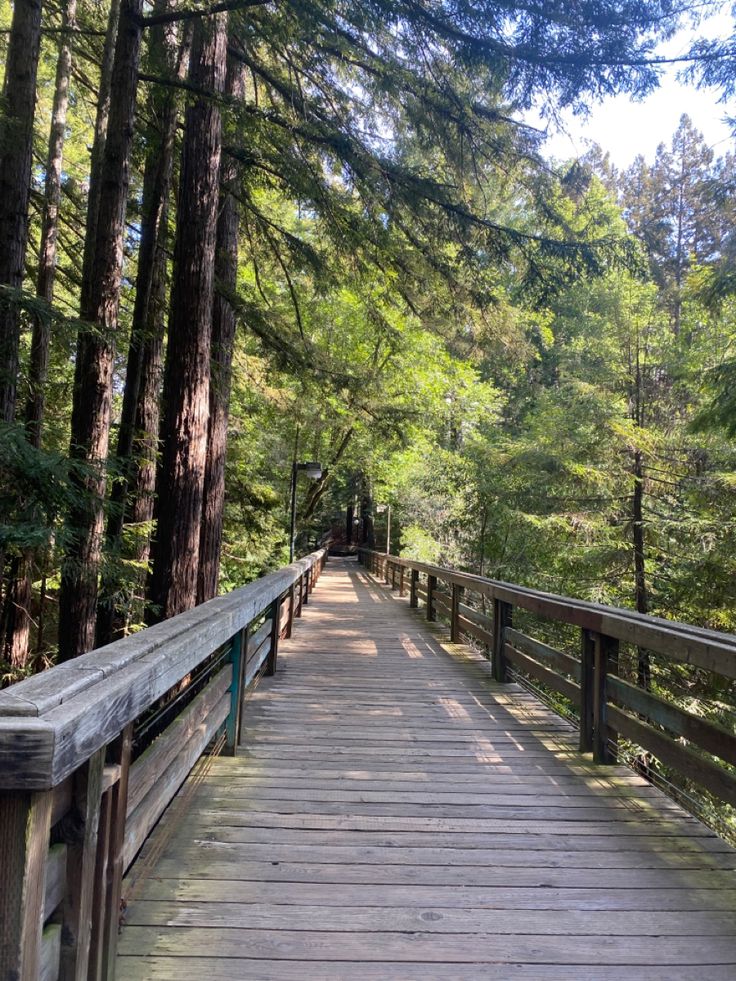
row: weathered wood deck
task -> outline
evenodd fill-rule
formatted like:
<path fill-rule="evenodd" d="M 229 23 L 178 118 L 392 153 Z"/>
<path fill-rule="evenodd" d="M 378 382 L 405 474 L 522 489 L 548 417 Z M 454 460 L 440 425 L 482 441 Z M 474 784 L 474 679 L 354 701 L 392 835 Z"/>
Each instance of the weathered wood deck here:
<path fill-rule="evenodd" d="M 245 708 L 245 744 L 238 758 L 217 759 L 128 911 L 119 947 L 118 979 L 291 979 L 587 979 L 708 980 L 736 978 L 736 852 L 658 792 L 625 768 L 595 766 L 577 752 L 577 733 L 518 686 L 493 683 L 488 664 L 422 617 L 352 561 L 332 560 L 291 640 L 281 642 L 276 677 L 264 680 Z"/>

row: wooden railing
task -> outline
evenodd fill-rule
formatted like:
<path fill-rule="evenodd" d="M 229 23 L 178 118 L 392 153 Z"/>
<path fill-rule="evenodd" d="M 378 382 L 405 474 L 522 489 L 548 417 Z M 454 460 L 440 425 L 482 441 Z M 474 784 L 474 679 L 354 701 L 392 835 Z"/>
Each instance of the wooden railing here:
<path fill-rule="evenodd" d="M 327 558 L 326 548 L 253 583 L 157 625 L 0 691 L 0 979 L 36 980 L 113 978 L 123 875 L 194 766 L 209 746 L 234 754 L 238 743 L 244 695 L 261 674 L 274 673 L 280 637 L 290 636 L 293 619 L 300 616 Z"/>
<path fill-rule="evenodd" d="M 408 589 L 410 606 L 425 605 L 427 620 L 442 618 L 449 621 L 451 640 L 458 642 L 465 634 L 481 644 L 492 661 L 493 678 L 503 683 L 511 674 L 529 678 L 558 695 L 578 715 L 581 752 L 592 752 L 595 763 L 609 763 L 616 757 L 619 737 L 653 755 L 660 763 L 728 805 L 736 806 L 736 733 L 733 728 L 688 710 L 673 700 L 619 676 L 619 656 L 625 644 L 634 649 L 634 657 L 691 666 L 695 672 L 721 678 L 721 687 L 732 688 L 736 673 L 736 636 L 686 625 L 621 609 L 582 601 L 363 549 L 359 558 L 368 569 L 404 594 Z M 543 629 L 543 621 L 575 627 L 578 633 L 578 649 L 561 650 L 514 626 L 516 611 Z"/>

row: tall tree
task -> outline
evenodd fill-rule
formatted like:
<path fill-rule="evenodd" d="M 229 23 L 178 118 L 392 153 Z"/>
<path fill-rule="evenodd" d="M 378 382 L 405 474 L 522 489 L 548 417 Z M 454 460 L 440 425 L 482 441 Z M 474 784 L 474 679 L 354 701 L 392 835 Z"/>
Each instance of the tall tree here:
<path fill-rule="evenodd" d="M 52 304 L 56 267 L 59 212 L 61 197 L 62 165 L 72 60 L 72 37 L 75 26 L 76 0 L 68 0 L 62 16 L 51 123 L 47 154 L 36 293 L 48 305 Z M 32 578 L 35 551 L 28 549 L 13 558 L 9 572 L 0 622 L 2 626 L 2 649 L 6 660 L 14 667 L 25 667 L 28 654 L 31 618 Z M 50 342 L 50 317 L 48 308 L 34 314 L 28 375 L 28 396 L 25 409 L 25 424 L 28 441 L 35 447 L 40 447 Z"/>
<path fill-rule="evenodd" d="M 81 319 L 88 324 L 80 331 L 77 349 L 71 431 L 70 455 L 85 466 L 79 470 L 77 503 L 68 517 L 70 540 L 62 567 L 59 627 L 59 659 L 66 660 L 89 650 L 94 644 L 98 581 L 103 523 L 103 504 L 106 482 L 105 469 L 109 438 L 115 344 L 118 317 L 130 160 L 137 92 L 143 0 L 122 0 L 112 76 L 110 113 L 102 163 L 97 214 L 88 225 L 88 234 L 95 238 L 88 288 L 82 291 Z"/>
<path fill-rule="evenodd" d="M 197 603 L 203 602 L 217 595 L 220 566 L 225 496 L 225 464 L 236 317 L 233 300 L 237 282 L 240 208 L 232 190 L 238 175 L 238 163 L 233 157 L 227 155 L 222 158 L 220 182 L 220 198 L 215 259 L 215 293 L 213 301 L 211 365 L 207 446 L 203 495 L 203 512 L 200 536 Z M 244 93 L 244 66 L 231 57 L 228 62 L 225 92 L 231 100 L 241 101 Z"/>
<path fill-rule="evenodd" d="M 156 480 L 155 533 L 147 619 L 151 622 L 173 616 L 196 603 L 198 564 L 207 446 L 215 256 L 222 125 L 220 108 L 211 98 L 199 96 L 187 108 L 179 187 L 172 293 L 164 379 L 161 437 L 162 451 Z M 216 94 L 223 92 L 226 73 L 226 17 L 220 14 L 200 19 L 195 23 L 189 79 L 192 88 Z"/>
<path fill-rule="evenodd" d="M 0 123 L 0 289 L 4 295 L 0 295 L 0 420 L 11 423 L 15 419 L 19 362 L 20 319 L 17 298 L 13 293 L 22 287 L 26 252 L 37 73 L 40 48 L 42 0 L 25 0 L 14 5 L 4 77 Z"/>
<path fill-rule="evenodd" d="M 148 122 L 145 136 L 147 145 L 142 192 L 140 234 L 135 298 L 114 467 L 116 472 L 111 491 L 106 537 L 108 571 L 103 575 L 96 631 L 96 646 L 111 642 L 123 630 L 128 602 L 121 595 L 120 559 L 130 559 L 138 571 L 147 560 L 153 504 L 152 476 L 155 472 L 155 451 L 159 420 L 159 403 L 165 321 L 169 200 L 171 192 L 174 149 L 179 108 L 175 87 L 153 85 L 148 98 L 145 115 Z M 147 60 L 149 68 L 173 79 L 183 79 L 188 60 L 190 33 L 187 27 L 182 41 L 175 25 L 157 24 L 151 30 Z M 123 543 L 123 531 L 126 521 L 134 527 L 132 541 Z M 154 7 L 154 15 L 164 13 L 173 5 L 167 0 Z M 140 576 L 137 572 L 124 589 L 136 590 Z"/>
<path fill-rule="evenodd" d="M 668 149 L 663 143 L 658 149 L 654 163 L 650 166 L 640 157 L 621 177 L 623 204 L 631 227 L 644 243 L 648 251 L 653 277 L 661 288 L 663 301 L 671 317 L 673 333 L 678 336 L 681 330 L 683 295 L 686 274 L 692 263 L 708 261 L 718 251 L 722 234 L 720 215 L 710 204 L 713 182 L 713 153 L 688 116 L 683 114 Z"/>
<path fill-rule="evenodd" d="M 36 293 L 50 305 L 53 300 L 57 260 L 57 244 L 62 185 L 62 169 L 72 63 L 72 40 L 76 22 L 76 0 L 67 0 L 62 16 L 51 123 L 45 171 L 45 181 Z M 44 396 L 48 367 L 50 333 L 48 316 L 38 315 L 34 318 L 29 367 L 29 390 L 25 414 L 25 420 L 29 441 L 39 447 L 44 413 Z"/>

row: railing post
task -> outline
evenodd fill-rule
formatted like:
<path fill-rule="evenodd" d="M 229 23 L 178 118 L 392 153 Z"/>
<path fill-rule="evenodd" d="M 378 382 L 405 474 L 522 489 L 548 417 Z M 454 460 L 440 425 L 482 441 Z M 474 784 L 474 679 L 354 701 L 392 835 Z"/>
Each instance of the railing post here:
<path fill-rule="evenodd" d="M 426 619 L 429 621 L 435 621 L 436 617 L 434 609 L 434 594 L 437 584 L 437 576 L 427 574 L 427 598 Z"/>
<path fill-rule="evenodd" d="M 288 597 L 289 608 L 288 609 L 288 616 L 285 635 L 287 639 L 292 636 L 293 622 L 295 614 L 295 586 L 293 582 L 289 588 Z"/>
<path fill-rule="evenodd" d="M 300 575 L 294 584 L 295 598 L 296 599 L 294 616 L 299 619 L 302 614 L 303 594 L 302 583 L 302 579 Z"/>
<path fill-rule="evenodd" d="M 82 829 L 81 836 L 71 829 L 67 841 L 67 884 L 62 916 L 64 928 L 62 934 L 59 978 L 64 979 L 76 979 L 87 978 L 90 955 L 94 901 L 95 874 L 97 863 L 97 842 L 99 829 L 105 749 L 98 750 L 74 775 L 73 809 L 79 816 L 79 825 Z"/>
<path fill-rule="evenodd" d="M 581 668 L 580 691 L 581 696 L 580 711 L 580 728 L 579 751 L 584 753 L 593 751 L 594 715 L 594 688 L 595 666 L 595 633 L 584 627 L 581 631 Z"/>
<path fill-rule="evenodd" d="M 609 673 L 616 673 L 617 669 L 619 645 L 618 640 L 596 632 L 592 634 L 594 642 L 593 719 L 593 762 L 601 764 L 612 763 L 615 759 L 615 748 L 608 744 L 616 742 L 616 734 L 609 731 L 607 720 L 607 677 Z"/>
<path fill-rule="evenodd" d="M 493 678 L 499 682 L 506 682 L 506 666 L 504 653 L 506 628 L 512 625 L 513 607 L 507 602 L 494 598 L 494 640 L 493 663 Z"/>
<path fill-rule="evenodd" d="M 388 554 L 384 558 L 384 569 L 383 569 L 385 581 L 386 584 L 389 584 L 390 568 L 390 564 Z"/>
<path fill-rule="evenodd" d="M 461 638 L 461 634 L 459 622 L 460 612 L 459 608 L 461 599 L 463 592 L 463 587 L 452 582 L 451 593 L 451 621 L 450 625 L 451 639 L 451 643 L 459 643 Z"/>
<path fill-rule="evenodd" d="M 101 895 L 102 916 L 100 937 L 93 938 L 93 947 L 91 955 L 99 966 L 98 973 L 90 971 L 89 976 L 113 981 L 115 974 L 115 965 L 120 923 L 126 819 L 128 795 L 128 781 L 133 741 L 133 725 L 129 724 L 108 748 L 107 762 L 120 768 L 118 779 L 107 792 L 109 817 L 107 836 L 101 842 L 98 835 L 98 857 L 105 850 L 104 859 L 101 864 L 105 873 L 98 885 Z"/>
<path fill-rule="evenodd" d="M 244 704 L 245 688 L 245 679 L 247 670 L 247 666 L 249 647 L 254 625 L 250 623 L 240 631 L 241 641 L 241 667 L 240 671 L 241 677 L 240 686 L 239 709 L 237 722 L 237 726 L 235 730 L 235 744 L 236 748 L 242 744 L 243 740 Z"/>
<path fill-rule="evenodd" d="M 222 751 L 223 755 L 232 756 L 236 755 L 239 737 L 243 695 L 243 685 L 245 670 L 249 632 L 249 626 L 239 632 L 231 639 L 231 650 L 230 659 L 232 666 L 232 676 L 230 688 L 230 711 L 226 721 L 226 741 Z"/>
<path fill-rule="evenodd" d="M 300 589 L 302 596 L 302 606 L 308 605 L 309 601 L 308 576 L 308 573 L 303 573 L 300 580 Z"/>
<path fill-rule="evenodd" d="M 272 619 L 272 623 L 270 643 L 270 651 L 266 663 L 265 676 L 274 676 L 277 661 L 280 632 L 279 626 L 281 615 L 281 599 L 277 598 L 270 607 L 270 615 Z"/>
<path fill-rule="evenodd" d="M 403 597 L 404 593 L 405 570 L 403 566 L 401 566 L 399 572 L 399 596 Z"/>
<path fill-rule="evenodd" d="M 409 601 L 410 608 L 417 608 L 418 604 L 418 598 L 417 594 L 419 575 L 417 570 L 412 569 L 410 579 L 410 603 Z"/>
<path fill-rule="evenodd" d="M 8 793 L 0 796 L 0 866 L 2 870 L 2 887 L 0 891 L 0 922 L 2 926 L 0 949 L 0 977 L 12 979 L 40 978 L 42 924 L 43 920 L 46 864 L 49 846 L 52 792 L 36 793 Z"/>

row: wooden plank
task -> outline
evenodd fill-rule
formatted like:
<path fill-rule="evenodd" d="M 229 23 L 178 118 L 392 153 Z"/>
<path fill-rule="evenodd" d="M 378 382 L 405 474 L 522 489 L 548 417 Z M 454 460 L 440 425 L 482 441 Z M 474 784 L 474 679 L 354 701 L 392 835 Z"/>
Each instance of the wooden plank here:
<path fill-rule="evenodd" d="M 504 648 L 504 654 L 506 659 L 551 689 L 560 693 L 576 705 L 580 705 L 580 686 L 551 670 L 507 643 Z"/>
<path fill-rule="evenodd" d="M 395 981 L 415 976 L 425 981 L 479 981 L 479 966 L 440 961 L 417 964 L 408 976 L 407 964 L 388 961 L 370 964 L 349 959 L 333 962 L 318 963 L 304 960 L 275 961 L 248 957 L 222 958 L 208 954 L 206 961 L 206 976 L 209 981 L 233 981 L 233 977 L 251 977 L 263 981 L 344 981 L 355 978 L 365 981 Z M 645 967 L 625 966 L 596 966 L 594 975 L 589 965 L 516 965 L 484 963 L 481 968 L 483 981 L 540 981 L 660 981 L 693 981 L 693 967 L 649 965 Z M 156 955 L 146 960 L 126 958 L 119 976 L 127 981 L 200 981 L 203 974 L 202 958 L 198 956 L 168 956 Z M 733 967 L 712 965 L 708 969 L 708 981 L 733 981 Z"/>
<path fill-rule="evenodd" d="M 67 846 L 61 842 L 51 846 L 49 850 L 46 865 L 46 871 L 43 919 L 45 922 L 63 901 L 66 891 L 66 878 Z"/>
<path fill-rule="evenodd" d="M 272 631 L 272 621 L 269 617 L 249 638 L 247 651 L 248 649 L 247 661 L 250 662 L 257 654 L 265 639 L 269 637 Z"/>
<path fill-rule="evenodd" d="M 630 839 L 600 839 L 586 840 L 585 847 L 575 848 L 573 844 L 551 841 L 542 836 L 504 836 L 503 847 L 495 848 L 486 842 L 458 844 L 455 836 L 387 835 L 383 838 L 365 833 L 341 835 L 335 844 L 327 844 L 304 834 L 277 841 L 263 829 L 257 831 L 227 827 L 204 829 L 201 824 L 191 821 L 188 825 L 198 846 L 209 848 L 213 838 L 199 837 L 217 830 L 217 844 L 239 846 L 238 853 L 245 861 L 307 863 L 329 865 L 409 866 L 415 869 L 422 866 L 527 869 L 575 869 L 604 870 L 655 869 L 711 871 L 715 869 L 732 871 L 736 868 L 733 853 L 688 847 L 689 841 L 677 838 L 661 840 L 655 845 Z"/>
<path fill-rule="evenodd" d="M 7 791 L 28 789 L 33 790 L 45 790 L 50 789 L 63 778 L 55 781 L 52 775 L 54 763 L 55 731 L 53 725 L 41 719 L 0 717 L 0 788 Z"/>
<path fill-rule="evenodd" d="M 736 806 L 736 776 L 706 757 L 694 752 L 659 730 L 637 719 L 613 705 L 608 705 L 608 714 L 611 724 L 625 737 L 650 752 L 663 763 L 672 767 L 689 779 L 708 790 L 721 800 Z"/>
<path fill-rule="evenodd" d="M 0 893 L 0 977 L 12 979 L 36 978 L 41 968 L 41 935 L 45 896 L 45 880 L 49 843 L 52 796 L 49 792 L 32 794 L 0 794 L 0 866 L 2 878 Z"/>
<path fill-rule="evenodd" d="M 58 785 L 51 792 L 52 796 L 51 813 L 51 827 L 58 823 L 69 811 L 69 809 L 72 805 L 72 797 L 74 790 L 74 781 L 72 777 L 68 777 Z"/>
<path fill-rule="evenodd" d="M 152 927 L 127 927 L 121 939 L 121 952 L 134 954 L 144 945 L 157 955 L 185 956 L 215 950 L 223 957 L 236 957 L 247 948 L 248 956 L 276 960 L 344 961 L 347 957 L 362 962 L 394 961 L 412 964 L 418 959 L 417 939 L 414 935 L 388 932 L 271 931 L 267 930 L 187 927 L 162 930 Z M 512 965 L 521 962 L 532 964 L 629 964 L 647 966 L 652 960 L 652 942 L 650 937 L 566 936 L 561 938 L 530 934 L 507 937 L 496 935 L 484 951 L 478 948 L 476 935 L 423 933 L 421 937 L 421 960 L 432 962 L 473 963 L 477 968 L 487 962 Z M 695 965 L 703 963 L 690 938 L 667 937 L 667 943 L 658 946 L 657 957 L 660 964 Z M 708 937 L 709 964 L 736 966 L 733 939 Z"/>
<path fill-rule="evenodd" d="M 568 889 L 594 889 L 600 887 L 601 869 L 545 868 L 542 878 L 537 868 L 479 866 L 449 867 L 397 865 L 276 862 L 255 862 L 242 860 L 242 847 L 229 846 L 209 849 L 206 868 L 198 869 L 196 878 L 205 878 L 223 881 L 290 883 L 319 883 L 350 886 L 369 885 L 390 887 L 399 886 L 466 886 L 489 888 L 540 888 L 541 880 L 545 888 Z M 634 893 L 639 889 L 682 890 L 683 870 L 662 868 L 639 870 L 625 868 L 606 870 L 606 889 L 627 889 Z M 686 872 L 689 888 L 730 891 L 734 888 L 734 876 L 730 870 L 691 869 Z M 173 849 L 159 864 L 156 871 L 157 878 L 178 880 L 185 877 L 181 870 L 192 867 L 198 848 Z"/>
<path fill-rule="evenodd" d="M 732 916 L 736 911 L 736 889 L 624 889 L 610 890 L 600 887 L 600 877 L 596 888 L 549 888 L 540 878 L 540 884 L 532 887 L 429 885 L 396 885 L 389 888 L 384 884 L 337 885 L 333 883 L 289 883 L 209 879 L 205 877 L 185 879 L 150 879 L 141 893 L 142 900 L 163 899 L 187 903 L 203 901 L 257 903 L 283 903 L 285 899 L 293 906 L 352 906 L 444 908 L 506 910 L 586 910 L 590 912 L 629 911 L 729 912 Z"/>
<path fill-rule="evenodd" d="M 105 764 L 105 749 L 97 751 L 92 757 L 74 776 L 74 809 L 78 822 L 76 827 L 70 825 L 66 837 L 67 850 L 66 889 L 63 907 L 63 919 L 64 929 L 62 934 L 59 977 L 64 981 L 84 981 L 87 977 L 93 913 L 94 883 L 103 768 Z"/>
<path fill-rule="evenodd" d="M 47 924 L 43 930 L 41 941 L 41 962 L 38 977 L 40 981 L 57 981 L 59 976 L 61 941 L 61 924 Z"/>
<path fill-rule="evenodd" d="M 492 634 L 464 616 L 460 615 L 458 621 L 462 633 L 472 637 L 485 645 L 489 648 L 492 648 L 493 642 L 493 638 Z"/>
<path fill-rule="evenodd" d="M 248 688 L 254 680 L 269 657 L 271 650 L 271 639 L 269 635 L 261 644 L 259 649 L 249 663 L 244 680 L 244 689 Z"/>
<path fill-rule="evenodd" d="M 506 633 L 507 642 L 517 650 L 530 656 L 540 663 L 564 675 L 570 675 L 579 685 L 581 674 L 581 665 L 578 659 L 559 651 L 536 639 L 526 635 L 508 626 Z"/>
<path fill-rule="evenodd" d="M 115 962 L 121 913 L 122 883 L 124 868 L 124 850 L 130 766 L 133 740 L 133 727 L 131 723 L 108 752 L 112 754 L 120 771 L 120 777 L 110 792 L 110 807 L 111 817 L 109 841 L 109 853 L 103 892 L 105 915 L 100 943 L 100 977 L 113 981 L 115 972 Z"/>
<path fill-rule="evenodd" d="M 127 869 L 161 815 L 171 801 L 214 734 L 223 723 L 229 711 L 230 705 L 229 693 L 225 693 L 217 704 L 193 731 L 175 758 L 162 774 L 160 779 L 152 786 L 133 811 L 128 814 L 125 831 L 125 841 L 123 849 L 123 866 Z"/>
<path fill-rule="evenodd" d="M 600 921 L 584 910 L 528 910 L 522 918 L 517 911 L 432 907 L 431 912 L 420 907 L 324 906 L 311 907 L 282 904 L 230 902 L 224 899 L 216 902 L 181 903 L 174 901 L 142 901 L 133 905 L 126 920 L 129 925 L 167 927 L 210 927 L 241 928 L 246 922 L 249 929 L 307 931 L 311 930 L 342 931 L 382 931 L 406 933 L 481 933 L 508 936 L 531 934 L 562 937 L 567 935 L 595 936 L 600 934 Z M 729 937 L 733 935 L 734 922 L 732 913 L 712 911 L 665 912 L 656 911 L 610 911 L 606 919 L 607 936 Z"/>
<path fill-rule="evenodd" d="M 652 721 L 695 744 L 698 748 L 718 757 L 729 763 L 736 765 L 736 734 L 723 726 L 687 712 L 657 696 L 619 678 L 612 677 L 608 678 L 608 696 L 622 707 L 645 716 Z"/>
<path fill-rule="evenodd" d="M 130 767 L 127 799 L 128 813 L 132 813 L 149 791 L 165 772 L 185 744 L 207 716 L 221 701 L 231 682 L 232 666 L 227 664 L 208 684 L 203 690 L 155 741 L 146 750 Z"/>

